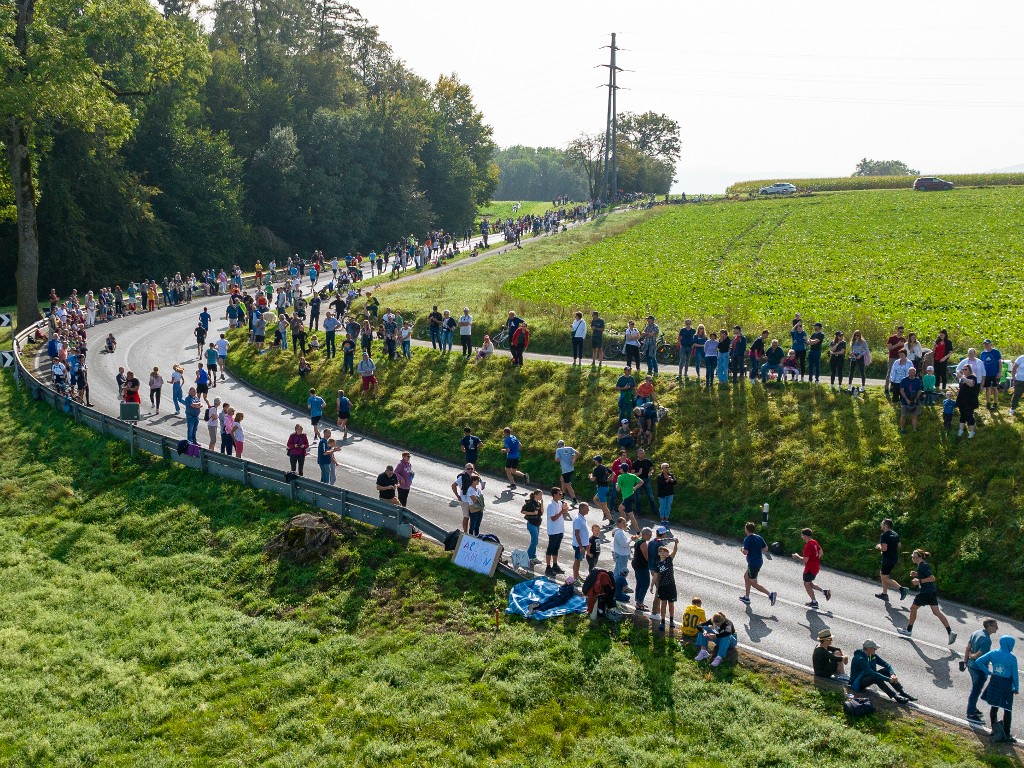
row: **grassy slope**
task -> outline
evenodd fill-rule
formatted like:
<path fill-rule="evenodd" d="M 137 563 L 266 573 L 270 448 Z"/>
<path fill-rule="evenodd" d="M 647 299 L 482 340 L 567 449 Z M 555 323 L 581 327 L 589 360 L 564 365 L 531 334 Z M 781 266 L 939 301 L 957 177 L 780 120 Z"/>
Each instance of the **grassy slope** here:
<path fill-rule="evenodd" d="M 477 213 L 477 225 L 485 216 L 492 221 L 497 218 L 504 219 L 511 217 L 517 218 L 528 214 L 533 215 L 542 215 L 553 208 L 550 201 L 518 201 L 522 204 L 516 213 L 512 209 L 516 201 L 493 201 L 488 205 L 480 208 Z"/>
<path fill-rule="evenodd" d="M 576 619 L 539 626 L 511 620 L 496 634 L 489 628 L 492 607 L 502 604 L 506 586 L 455 569 L 429 545 L 400 543 L 353 526 L 334 558 L 311 567 L 290 567 L 264 558 L 261 546 L 298 506 L 141 455 L 133 460 L 124 445 L 101 439 L 0 380 L 0 478 L 0 579 L 0 762 L 11 766 L 334 765 L 371 766 L 506 765 L 570 766 L 615 765 L 799 766 L 1008 765 L 1007 759 L 916 720 L 876 716 L 845 726 L 840 693 L 749 670 L 699 668 L 673 644 L 633 627 L 590 629 Z"/>
<path fill-rule="evenodd" d="M 1023 564 L 1019 556 L 1019 533 L 1024 523 L 1018 504 L 1024 473 L 1024 429 L 1003 414 L 984 417 L 986 423 L 973 441 L 945 441 L 941 436 L 941 416 L 927 411 L 918 432 L 899 437 L 894 411 L 877 393 L 860 400 L 819 388 L 750 386 L 739 392 L 717 390 L 710 396 L 695 386 L 663 389 L 660 399 L 671 411 L 652 456 L 671 464 L 679 480 L 673 518 L 708 531 L 737 535 L 765 500 L 772 503 L 773 534 L 795 549 L 800 527 L 813 526 L 832 566 L 871 576 L 878 572 L 874 545 L 881 517 L 893 516 L 909 552 L 920 545 L 934 553 L 943 593 L 1024 617 Z M 616 416 L 613 369 L 599 374 L 558 364 L 534 362 L 519 371 L 499 357 L 482 366 L 467 365 L 458 355 L 446 359 L 430 350 L 416 350 L 410 363 L 378 364 L 382 397 L 356 409 L 355 426 L 432 455 L 458 460 L 457 442 L 466 423 L 487 441 L 481 455 L 482 464 L 493 471 L 503 465 L 498 432 L 510 423 L 525 446 L 523 466 L 541 485 L 555 480 L 552 454 L 556 440 L 562 436 L 585 455 L 612 451 Z M 328 391 L 346 384 L 338 358 L 325 366 L 314 360 L 314 372 L 305 383 L 296 378 L 291 354 L 255 355 L 238 343 L 231 352 L 236 373 L 303 406 L 309 385 Z"/>
<path fill-rule="evenodd" d="M 489 265 L 382 290 L 379 298 L 420 316 L 435 302 L 455 310 L 465 306 L 488 319 L 484 333 L 512 307 L 531 322 L 534 350 L 567 353 L 571 312 L 578 308 L 602 310 L 607 320 L 619 323 L 653 312 L 671 337 L 685 316 L 715 327 L 741 322 L 747 329 L 768 327 L 777 335 L 786 334 L 793 311 L 824 322 L 827 330 L 862 328 L 877 353 L 895 320 L 903 320 L 929 346 L 940 327 L 948 327 L 959 352 L 991 334 L 1007 352 L 1024 342 L 1024 317 L 1017 310 L 1017 294 L 1006 285 L 1005 265 L 1024 252 L 1024 188 L 958 190 L 949 195 L 930 195 L 904 191 L 862 192 L 669 208 L 614 239 L 599 239 L 640 215 L 612 216 L 604 228 L 585 228 L 572 238 L 544 243 L 493 259 Z"/>

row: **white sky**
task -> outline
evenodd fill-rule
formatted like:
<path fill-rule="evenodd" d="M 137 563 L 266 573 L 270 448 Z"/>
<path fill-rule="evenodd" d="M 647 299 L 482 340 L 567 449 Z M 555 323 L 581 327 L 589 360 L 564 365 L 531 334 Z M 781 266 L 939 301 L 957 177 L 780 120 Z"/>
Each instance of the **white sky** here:
<path fill-rule="evenodd" d="M 353 0 L 412 69 L 429 80 L 453 71 L 469 84 L 500 145 L 562 146 L 582 130 L 604 130 L 607 69 L 594 67 L 608 61 L 609 32 L 618 33 L 620 76 L 619 111 L 664 111 L 682 124 L 683 151 L 675 190 L 720 192 L 730 181 L 753 178 L 850 175 L 859 158 L 900 159 L 925 173 L 983 172 L 1024 163 L 1021 124 L 1024 118 L 1024 5 L 1020 0 L 945 1 L 869 0 L 843 4 L 826 1 L 725 2 L 673 0 L 550 2 Z"/>

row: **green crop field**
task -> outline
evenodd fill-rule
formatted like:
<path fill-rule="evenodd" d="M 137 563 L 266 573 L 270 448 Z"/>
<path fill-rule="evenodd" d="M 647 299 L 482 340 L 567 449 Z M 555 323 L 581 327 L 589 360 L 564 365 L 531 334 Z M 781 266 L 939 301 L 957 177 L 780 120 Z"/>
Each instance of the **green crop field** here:
<path fill-rule="evenodd" d="M 456 569 L 436 546 L 402 541 L 349 524 L 334 555 L 314 565 L 296 566 L 263 555 L 262 546 L 300 506 L 140 454 L 132 459 L 126 445 L 96 435 L 15 389 L 9 378 L 0 380 L 0 518 L 0 764 L 14 768 L 100 766 L 343 766 L 385 768 L 456 766 L 623 766 L 672 765 L 887 768 L 909 765 L 1009 766 L 1008 755 L 984 750 L 973 740 L 890 710 L 847 723 L 839 687 L 814 687 L 805 675 L 745 663 L 712 670 L 694 663 L 690 652 L 640 626 L 590 628 L 576 617 L 543 625 L 514 619 L 493 628 L 493 608 L 503 604 L 509 584 Z"/>
<path fill-rule="evenodd" d="M 787 181 L 794 184 L 801 191 L 837 191 L 911 188 L 915 177 L 903 176 L 878 176 L 852 177 L 813 178 L 780 178 L 765 180 L 749 180 L 734 183 L 728 187 L 727 194 L 747 194 L 779 181 Z M 938 175 L 960 187 L 969 186 L 1024 185 L 1024 173 L 981 173 L 977 174 L 962 174 Z"/>

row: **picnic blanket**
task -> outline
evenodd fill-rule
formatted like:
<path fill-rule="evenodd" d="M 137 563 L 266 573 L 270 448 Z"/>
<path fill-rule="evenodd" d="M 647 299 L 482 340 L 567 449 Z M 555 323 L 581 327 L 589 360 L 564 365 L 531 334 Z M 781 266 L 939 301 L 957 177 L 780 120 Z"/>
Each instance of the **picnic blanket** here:
<path fill-rule="evenodd" d="M 558 585 L 545 577 L 539 577 L 515 585 L 511 588 L 508 599 L 508 607 L 506 613 L 511 614 L 525 615 L 529 606 L 534 603 L 538 603 L 558 592 Z M 583 596 L 575 595 L 568 600 L 565 604 L 549 610 L 535 612 L 531 617 L 537 620 L 577 613 L 586 613 L 586 600 Z"/>

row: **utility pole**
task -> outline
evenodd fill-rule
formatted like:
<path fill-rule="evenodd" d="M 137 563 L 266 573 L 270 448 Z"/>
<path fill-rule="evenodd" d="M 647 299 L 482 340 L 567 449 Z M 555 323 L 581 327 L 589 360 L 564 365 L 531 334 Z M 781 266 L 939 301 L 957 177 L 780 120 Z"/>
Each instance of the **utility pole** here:
<path fill-rule="evenodd" d="M 601 197 L 611 204 L 617 197 L 617 112 L 616 96 L 618 88 L 617 83 L 617 72 L 621 71 L 616 64 L 616 53 L 619 49 L 616 44 L 616 34 L 611 32 L 610 57 L 610 65 L 605 65 L 609 70 L 607 119 L 604 152 L 604 173 Z"/>

